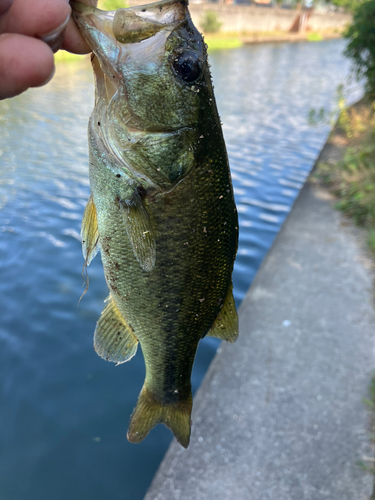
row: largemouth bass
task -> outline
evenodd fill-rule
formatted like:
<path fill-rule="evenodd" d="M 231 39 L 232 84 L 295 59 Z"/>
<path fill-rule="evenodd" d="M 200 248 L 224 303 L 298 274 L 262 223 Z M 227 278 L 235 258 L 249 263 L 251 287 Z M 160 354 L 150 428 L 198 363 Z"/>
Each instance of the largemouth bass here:
<path fill-rule="evenodd" d="M 140 342 L 146 366 L 145 381 L 129 425 L 128 438 L 131 442 L 140 442 L 157 423 L 165 423 L 182 445 L 187 448 L 190 439 L 192 400 L 190 379 L 198 343 L 206 334 L 233 342 L 238 336 L 238 322 L 232 292 L 231 278 L 238 240 L 238 223 L 226 150 L 214 97 L 204 41 L 192 23 L 185 0 L 166 0 L 153 4 L 107 12 L 72 1 L 76 21 L 93 52 L 92 59 L 96 82 L 95 106 L 89 122 L 90 177 L 91 195 L 85 210 L 82 226 L 83 253 L 88 266 L 100 248 L 106 280 L 110 294 L 94 334 L 94 345 L 98 354 L 108 361 L 124 363 L 134 356 Z"/>

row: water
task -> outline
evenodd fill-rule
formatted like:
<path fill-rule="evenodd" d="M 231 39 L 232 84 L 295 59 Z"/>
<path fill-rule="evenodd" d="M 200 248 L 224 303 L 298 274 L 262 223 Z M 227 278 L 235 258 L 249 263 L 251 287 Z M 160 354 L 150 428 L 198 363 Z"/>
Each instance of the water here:
<path fill-rule="evenodd" d="M 85 64 L 60 68 L 51 84 L 0 104 L 0 387 L 0 500 L 65 500 L 69 498 L 84 500 L 141 500 L 171 439 L 170 432 L 160 425 L 138 446 L 126 441 L 127 425 L 144 377 L 144 366 L 140 353 L 130 362 L 117 368 L 99 358 L 92 348 L 93 331 L 107 293 L 99 256 L 90 267 L 90 289 L 77 309 L 77 303 L 82 291 L 81 269 L 83 261 L 79 240 L 80 222 L 89 192 L 86 127 L 93 103 L 92 71 Z M 240 245 L 234 273 L 235 299 L 240 302 L 306 178 L 326 138 L 328 128 L 310 128 L 306 120 L 310 107 L 332 109 L 336 86 L 345 80 L 349 66 L 341 54 L 344 46 L 342 41 L 315 43 L 255 45 L 228 52 L 212 53 L 211 61 L 219 110 L 223 120 L 240 219 Z M 201 344 L 193 374 L 193 388 L 197 388 L 217 346 L 215 339 L 207 339 Z M 349 91 L 351 100 L 361 95 L 356 86 Z"/>

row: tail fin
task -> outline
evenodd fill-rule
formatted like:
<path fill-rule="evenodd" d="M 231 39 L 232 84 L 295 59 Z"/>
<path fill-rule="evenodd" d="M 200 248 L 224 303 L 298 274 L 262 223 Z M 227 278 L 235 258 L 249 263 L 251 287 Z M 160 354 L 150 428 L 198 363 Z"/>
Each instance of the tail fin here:
<path fill-rule="evenodd" d="M 159 423 L 165 424 L 173 433 L 178 441 L 183 447 L 187 448 L 190 440 L 191 424 L 192 396 L 190 395 L 188 399 L 183 401 L 177 401 L 165 404 L 157 400 L 148 389 L 144 386 L 141 392 L 135 409 L 132 415 L 127 435 L 129 442 L 137 443 L 141 441 L 147 436 L 151 429 Z"/>

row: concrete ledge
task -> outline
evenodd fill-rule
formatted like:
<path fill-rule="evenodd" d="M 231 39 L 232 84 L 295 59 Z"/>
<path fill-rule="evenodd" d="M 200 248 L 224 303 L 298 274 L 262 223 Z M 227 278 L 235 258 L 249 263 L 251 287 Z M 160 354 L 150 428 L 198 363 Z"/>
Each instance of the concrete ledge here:
<path fill-rule="evenodd" d="M 368 500 L 372 492 L 373 478 L 358 466 L 358 461 L 374 454 L 368 437 L 369 421 L 368 411 L 363 402 L 375 367 L 374 350 L 375 324 L 372 290 L 372 275 L 357 238 L 357 231 L 333 209 L 326 193 L 308 184 L 302 191 L 289 217 L 267 257 L 240 309 L 240 338 L 235 345 L 222 345 L 212 364 L 194 401 L 192 438 L 189 450 L 184 450 L 176 442 L 172 443 L 146 496 L 146 500 L 322 500 Z"/>

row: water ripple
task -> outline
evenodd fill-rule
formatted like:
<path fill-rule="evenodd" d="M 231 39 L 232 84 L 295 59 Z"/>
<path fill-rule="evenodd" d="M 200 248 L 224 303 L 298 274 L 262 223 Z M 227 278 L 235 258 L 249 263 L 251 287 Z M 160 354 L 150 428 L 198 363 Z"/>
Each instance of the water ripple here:
<path fill-rule="evenodd" d="M 98 357 L 92 347 L 93 332 L 107 293 L 99 256 L 90 264 L 90 289 L 77 308 L 78 300 L 84 289 L 81 273 L 83 261 L 79 240 L 80 222 L 89 192 L 86 124 L 94 102 L 92 74 L 87 61 L 87 65 L 58 68 L 57 75 L 46 88 L 35 89 L 15 99 L 0 102 L 0 302 L 3 306 L 0 321 L 0 497 L 15 500 L 65 499 L 116 500 L 141 500 L 171 439 L 169 431 L 159 425 L 141 445 L 132 445 L 126 441 L 126 428 L 144 378 L 144 365 L 140 351 L 131 362 L 116 368 Z M 234 290 L 236 301 L 240 303 L 290 209 L 327 136 L 327 128 L 311 129 L 306 121 L 310 107 L 332 109 L 336 85 L 343 82 L 348 72 L 348 62 L 342 59 L 343 41 L 315 43 L 254 45 L 229 52 L 216 52 L 211 55 L 213 78 L 230 161 L 240 224 L 239 250 L 234 272 Z M 219 342 L 210 337 L 201 343 L 193 372 L 193 390 L 197 388 Z M 359 96 L 357 89 L 351 96 Z"/>

